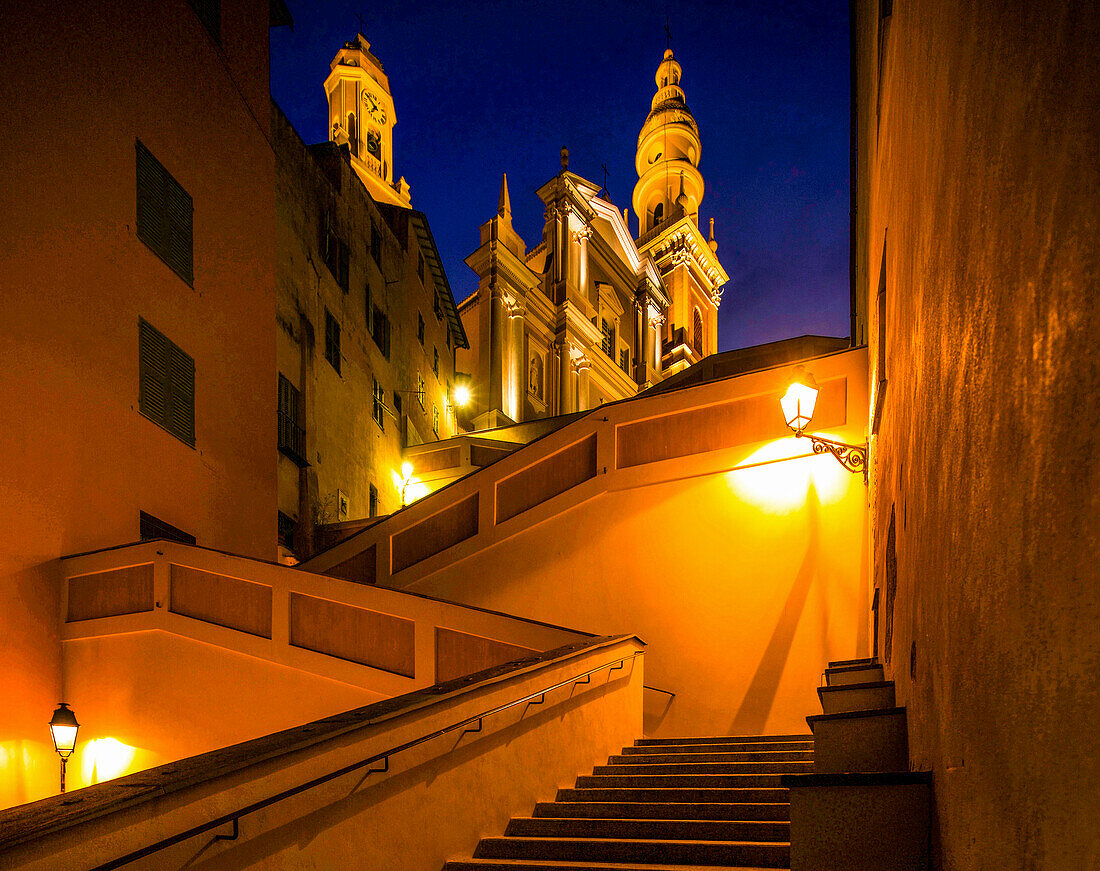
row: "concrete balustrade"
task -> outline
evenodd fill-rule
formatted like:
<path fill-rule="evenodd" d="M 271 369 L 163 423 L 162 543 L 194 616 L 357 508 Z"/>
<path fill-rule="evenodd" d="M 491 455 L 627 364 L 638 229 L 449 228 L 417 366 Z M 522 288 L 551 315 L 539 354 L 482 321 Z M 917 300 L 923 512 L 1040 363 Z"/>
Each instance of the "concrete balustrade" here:
<path fill-rule="evenodd" d="M 98 867 L 208 823 L 457 724 L 469 723 L 400 752 L 239 817 L 236 838 L 227 841 L 216 836 L 234 834 L 231 820 L 122 867 L 129 869 L 268 867 L 322 867 L 367 869 L 441 868 L 446 860 L 471 854 L 484 832 L 502 830 L 510 817 L 530 812 L 534 798 L 548 798 L 641 732 L 643 672 L 642 641 L 631 637 L 590 639 L 446 683 L 92 787 L 0 812 L 0 866 L 34 870 Z"/>
<path fill-rule="evenodd" d="M 155 541 L 63 559 L 62 625 L 64 693 L 84 725 L 70 772 L 70 785 L 80 786 L 300 724 L 321 717 L 590 637 L 584 633 L 399 591 L 374 588 L 283 566 L 167 541 Z M 108 741 L 126 760 L 102 759 Z"/>

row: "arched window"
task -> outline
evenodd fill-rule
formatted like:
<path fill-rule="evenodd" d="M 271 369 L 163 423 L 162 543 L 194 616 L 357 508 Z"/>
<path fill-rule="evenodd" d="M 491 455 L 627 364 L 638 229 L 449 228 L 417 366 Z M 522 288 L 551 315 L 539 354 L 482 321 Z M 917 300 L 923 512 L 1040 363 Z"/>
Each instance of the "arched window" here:
<path fill-rule="evenodd" d="M 693 315 L 693 346 L 697 353 L 703 355 L 703 321 L 701 313 L 699 309 L 695 307 Z"/>
<path fill-rule="evenodd" d="M 348 132 L 350 148 L 352 155 L 359 157 L 359 149 L 358 128 L 356 114 L 353 112 L 348 114 Z"/>
<path fill-rule="evenodd" d="M 663 202 L 656 205 L 653 212 L 653 226 L 655 227 L 662 222 L 664 215 L 664 206 Z"/>

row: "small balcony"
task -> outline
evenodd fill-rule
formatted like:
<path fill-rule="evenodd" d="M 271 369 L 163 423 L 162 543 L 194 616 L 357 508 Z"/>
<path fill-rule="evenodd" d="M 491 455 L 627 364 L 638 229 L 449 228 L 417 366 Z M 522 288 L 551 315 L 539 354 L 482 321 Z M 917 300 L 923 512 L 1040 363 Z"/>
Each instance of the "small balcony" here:
<path fill-rule="evenodd" d="M 278 450 L 285 455 L 302 469 L 310 465 L 306 457 L 305 430 L 293 419 L 282 411 L 277 414 Z"/>

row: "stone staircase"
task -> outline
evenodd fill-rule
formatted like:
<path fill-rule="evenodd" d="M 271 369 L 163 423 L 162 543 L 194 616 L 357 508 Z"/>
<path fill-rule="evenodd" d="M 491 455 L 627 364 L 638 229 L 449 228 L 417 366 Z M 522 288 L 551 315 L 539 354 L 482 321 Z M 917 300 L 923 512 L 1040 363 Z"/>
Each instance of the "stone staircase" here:
<path fill-rule="evenodd" d="M 519 871 L 573 871 L 608 869 L 647 871 L 722 868 L 790 868 L 788 791 L 780 785 L 781 776 L 813 771 L 813 738 L 809 735 L 776 735 L 770 736 L 640 739 L 588 775 L 579 776 L 574 788 L 559 790 L 555 802 L 538 802 L 531 817 L 512 818 L 503 836 L 482 838 L 471 860 L 446 862 L 444 871 L 503 868 Z"/>

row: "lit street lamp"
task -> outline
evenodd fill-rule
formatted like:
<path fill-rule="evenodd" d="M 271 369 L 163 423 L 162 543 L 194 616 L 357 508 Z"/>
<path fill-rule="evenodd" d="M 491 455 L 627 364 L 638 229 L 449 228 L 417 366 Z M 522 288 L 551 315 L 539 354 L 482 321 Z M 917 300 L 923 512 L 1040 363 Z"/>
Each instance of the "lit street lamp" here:
<path fill-rule="evenodd" d="M 829 452 L 847 469 L 852 472 L 862 472 L 867 484 L 867 471 L 868 449 L 867 445 L 852 445 L 812 435 L 805 434 L 805 429 L 812 420 L 818 393 L 818 389 L 814 377 L 800 366 L 797 371 L 797 375 L 780 401 L 786 423 L 794 432 L 796 437 L 809 437 L 814 454 Z"/>
<path fill-rule="evenodd" d="M 54 712 L 49 724 L 55 749 L 61 759 L 60 792 L 64 793 L 66 788 L 65 781 L 66 762 L 73 752 L 75 747 L 79 725 L 73 712 L 69 707 L 67 703 L 61 702 Z"/>

